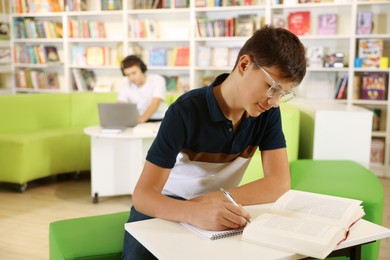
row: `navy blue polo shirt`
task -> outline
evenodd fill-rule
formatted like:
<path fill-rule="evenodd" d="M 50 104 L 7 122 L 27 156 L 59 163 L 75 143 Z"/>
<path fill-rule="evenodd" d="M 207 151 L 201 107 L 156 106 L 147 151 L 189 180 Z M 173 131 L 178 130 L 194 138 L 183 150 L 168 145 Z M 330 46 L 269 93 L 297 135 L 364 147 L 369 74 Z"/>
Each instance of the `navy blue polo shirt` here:
<path fill-rule="evenodd" d="M 158 166 L 172 170 L 162 194 L 178 196 L 189 199 L 207 192 L 216 191 L 221 187 L 226 188 L 236 187 L 240 182 L 245 171 L 257 147 L 261 150 L 268 150 L 285 148 L 286 144 L 281 125 L 281 117 L 279 108 L 272 108 L 256 117 L 244 117 L 234 134 L 232 122 L 225 117 L 220 109 L 213 93 L 213 87 L 219 85 L 227 78 L 228 74 L 222 74 L 208 87 L 191 90 L 178 98 L 168 109 L 161 124 L 159 131 L 147 155 L 146 160 Z"/>

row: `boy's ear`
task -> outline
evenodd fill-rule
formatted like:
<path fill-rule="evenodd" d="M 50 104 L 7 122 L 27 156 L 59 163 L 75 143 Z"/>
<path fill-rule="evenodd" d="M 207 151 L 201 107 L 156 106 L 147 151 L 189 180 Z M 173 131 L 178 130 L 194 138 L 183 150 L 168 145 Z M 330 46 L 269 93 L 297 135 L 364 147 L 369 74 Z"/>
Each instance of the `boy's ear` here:
<path fill-rule="evenodd" d="M 247 70 L 250 63 L 250 59 L 248 55 L 244 55 L 239 58 L 238 66 L 240 71 L 245 71 Z"/>

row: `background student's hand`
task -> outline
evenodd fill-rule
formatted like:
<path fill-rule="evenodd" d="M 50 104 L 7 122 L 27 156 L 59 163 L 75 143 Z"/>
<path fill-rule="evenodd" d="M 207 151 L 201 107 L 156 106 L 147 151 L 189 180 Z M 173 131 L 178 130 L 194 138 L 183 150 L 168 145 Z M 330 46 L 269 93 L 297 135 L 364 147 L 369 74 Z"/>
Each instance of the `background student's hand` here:
<path fill-rule="evenodd" d="M 192 218 L 191 224 L 193 224 L 201 228 L 212 230 L 220 230 L 233 229 L 245 226 L 248 222 L 251 217 L 249 213 L 242 206 L 238 207 L 233 204 L 227 200 L 221 192 L 212 192 L 192 199 L 189 201 L 196 202 L 191 218 Z"/>

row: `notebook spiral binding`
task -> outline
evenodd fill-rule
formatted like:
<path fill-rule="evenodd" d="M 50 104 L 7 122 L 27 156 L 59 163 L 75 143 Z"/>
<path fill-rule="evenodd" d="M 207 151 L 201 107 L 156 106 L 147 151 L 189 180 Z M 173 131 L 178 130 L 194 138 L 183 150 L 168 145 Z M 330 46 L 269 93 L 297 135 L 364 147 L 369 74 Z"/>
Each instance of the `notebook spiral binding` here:
<path fill-rule="evenodd" d="M 239 235 L 243 233 L 244 228 L 239 228 L 241 229 L 228 230 L 225 232 L 220 233 L 212 235 L 210 239 L 213 240 L 221 239 L 224 238 Z"/>

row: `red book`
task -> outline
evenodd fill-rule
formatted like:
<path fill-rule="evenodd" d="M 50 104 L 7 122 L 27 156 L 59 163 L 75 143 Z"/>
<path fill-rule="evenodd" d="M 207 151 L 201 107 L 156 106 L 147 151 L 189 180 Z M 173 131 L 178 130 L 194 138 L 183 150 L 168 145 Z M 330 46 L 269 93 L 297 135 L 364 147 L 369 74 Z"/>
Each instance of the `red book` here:
<path fill-rule="evenodd" d="M 293 12 L 289 14 L 288 21 L 288 27 L 291 32 L 298 36 L 307 35 L 311 34 L 310 33 L 310 12 L 308 11 L 303 11 L 299 12 Z"/>

